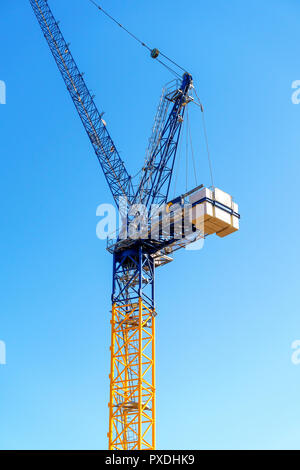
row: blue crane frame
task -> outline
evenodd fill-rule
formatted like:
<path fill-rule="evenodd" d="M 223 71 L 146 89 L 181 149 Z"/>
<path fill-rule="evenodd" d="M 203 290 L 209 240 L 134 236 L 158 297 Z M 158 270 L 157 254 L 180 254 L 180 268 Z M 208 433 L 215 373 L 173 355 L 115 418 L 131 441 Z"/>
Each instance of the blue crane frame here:
<path fill-rule="evenodd" d="M 74 104 L 94 149 L 116 204 L 119 208 L 119 201 L 121 197 L 126 198 L 129 204 L 144 203 L 149 211 L 151 204 L 161 205 L 167 201 L 186 104 L 190 101 L 189 92 L 192 85 L 192 76 L 186 72 L 183 76 L 182 83 L 169 99 L 174 103 L 162 131 L 161 137 L 145 165 L 145 169 L 141 182 L 135 192 L 132 181 L 108 131 L 90 93 L 70 51 L 69 46 L 65 40 L 46 0 L 29 0 Z M 113 305 L 118 305 L 125 309 L 137 298 L 143 307 L 152 311 L 153 323 L 156 315 L 154 294 L 155 262 L 153 255 L 161 250 L 166 244 L 170 244 L 170 240 L 145 240 L 139 239 L 127 246 L 118 242 L 113 250 L 113 280 L 112 299 Z M 141 427 L 142 414 L 147 414 L 145 407 L 142 403 L 140 394 L 138 408 L 139 422 L 131 426 L 130 432 L 137 436 L 138 448 L 142 448 Z M 122 448 L 126 449 L 135 448 L 125 436 L 113 447 L 112 443 L 109 448 Z M 152 444 L 146 444 L 155 449 L 155 438 L 153 437 Z M 154 418 L 149 418 L 150 422 L 154 425 Z M 119 421 L 123 419 L 120 413 Z"/>

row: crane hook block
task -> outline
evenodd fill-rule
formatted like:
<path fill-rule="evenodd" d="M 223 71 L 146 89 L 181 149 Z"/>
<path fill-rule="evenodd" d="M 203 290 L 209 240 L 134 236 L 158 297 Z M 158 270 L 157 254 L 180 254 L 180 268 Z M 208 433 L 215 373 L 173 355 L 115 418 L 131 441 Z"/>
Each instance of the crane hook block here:
<path fill-rule="evenodd" d="M 159 50 L 156 48 L 155 48 L 151 50 L 151 56 L 154 60 L 155 59 L 159 56 Z"/>

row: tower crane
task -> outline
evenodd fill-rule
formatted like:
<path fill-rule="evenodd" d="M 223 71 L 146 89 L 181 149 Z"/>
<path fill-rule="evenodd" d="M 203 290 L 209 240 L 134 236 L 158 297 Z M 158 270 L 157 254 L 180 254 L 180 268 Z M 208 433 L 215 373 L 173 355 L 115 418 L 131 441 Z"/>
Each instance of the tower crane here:
<path fill-rule="evenodd" d="M 157 315 L 155 301 L 155 272 L 157 267 L 172 261 L 170 254 L 191 242 L 212 233 L 224 236 L 237 230 L 239 217 L 237 205 L 220 193 L 199 186 L 172 201 L 168 201 L 170 187 L 182 125 L 187 105 L 192 101 L 193 78 L 186 71 L 179 81 L 175 81 L 173 87 L 165 93 L 160 114 L 162 120 L 156 125 L 155 134 L 145 162 L 137 189 L 121 158 L 90 92 L 55 19 L 47 0 L 29 0 L 53 56 L 95 152 L 115 202 L 123 217 L 124 226 L 114 241 L 108 240 L 107 250 L 113 255 L 113 272 L 110 360 L 110 386 L 108 443 L 111 450 L 155 449 L 155 389 L 155 319 Z M 189 218 L 192 227 L 189 234 L 183 222 L 184 206 L 189 197 Z M 142 206 L 148 215 L 154 208 L 153 217 L 141 214 Z M 151 55 L 155 59 L 160 52 L 153 48 Z M 163 222 L 165 216 L 170 224 L 168 230 Z M 194 211 L 200 207 L 199 214 Z"/>

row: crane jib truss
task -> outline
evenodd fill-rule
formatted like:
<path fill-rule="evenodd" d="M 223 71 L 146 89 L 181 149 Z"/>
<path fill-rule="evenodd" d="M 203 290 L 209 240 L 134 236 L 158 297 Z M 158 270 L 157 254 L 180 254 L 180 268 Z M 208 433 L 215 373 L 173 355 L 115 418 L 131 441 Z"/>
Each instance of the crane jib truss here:
<path fill-rule="evenodd" d="M 139 239 L 128 242 L 121 240 L 110 251 L 113 255 L 113 284 L 112 293 L 110 390 L 109 411 L 109 449 L 127 450 L 134 449 L 155 449 L 155 320 L 156 314 L 154 281 L 155 277 L 156 255 L 171 240 L 148 240 Z M 160 205 L 167 201 L 185 108 L 191 99 L 188 92 L 192 86 L 191 74 L 185 73 L 181 82 L 175 90 L 166 97 L 173 103 L 171 111 L 146 163 L 138 190 L 134 192 L 132 181 L 110 136 L 99 112 L 72 55 L 46 0 L 29 0 L 38 21 L 97 156 L 115 201 L 118 207 L 120 197 L 126 198 L 129 204 L 142 202 L 148 209 L 152 203 Z"/>
<path fill-rule="evenodd" d="M 67 44 L 54 17 L 46 0 L 29 0 L 45 37 L 70 94 L 75 106 L 94 149 L 103 171 L 116 204 L 119 205 L 119 197 L 126 197 L 130 202 L 133 192 L 132 181 L 118 152 L 109 134 L 101 115 L 96 106 L 93 98 L 83 79 L 83 75 L 79 70 Z"/>

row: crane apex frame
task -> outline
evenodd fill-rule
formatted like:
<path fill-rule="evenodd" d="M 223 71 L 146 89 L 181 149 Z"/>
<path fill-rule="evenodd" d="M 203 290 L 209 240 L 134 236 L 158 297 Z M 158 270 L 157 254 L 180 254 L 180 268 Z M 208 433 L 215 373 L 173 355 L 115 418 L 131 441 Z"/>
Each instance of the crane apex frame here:
<path fill-rule="evenodd" d="M 186 107 L 193 99 L 190 92 L 193 87 L 192 76 L 185 71 L 182 78 L 164 97 L 172 106 L 169 115 L 164 107 L 165 115 L 142 170 L 142 176 L 136 190 L 103 120 L 89 91 L 49 6 L 47 0 L 29 0 L 45 38 L 93 147 L 115 202 L 125 223 L 127 232 L 128 224 L 135 221 L 138 209 L 130 217 L 119 200 L 123 199 L 132 208 L 142 204 L 149 212 L 154 204 L 168 212 L 171 205 L 176 205 L 179 201 L 179 218 L 182 217 L 185 198 L 189 196 L 194 201 L 189 210 L 189 216 L 192 220 L 193 234 L 182 242 L 174 233 L 175 215 L 171 220 L 171 231 L 167 233 L 160 229 L 157 237 L 151 238 L 152 233 L 148 224 L 143 236 L 135 238 L 117 236 L 117 243 L 108 243 L 107 249 L 113 256 L 112 315 L 111 320 L 109 426 L 108 438 L 110 450 L 155 450 L 155 319 L 156 315 L 155 296 L 155 269 L 173 260 L 169 254 L 206 235 L 203 225 L 199 230 L 199 218 L 194 212 L 200 204 L 209 230 L 207 234 L 216 233 L 223 237 L 238 229 L 238 220 L 237 205 L 231 201 L 229 205 L 216 198 L 215 194 L 201 185 L 167 204 L 178 144 Z"/>

